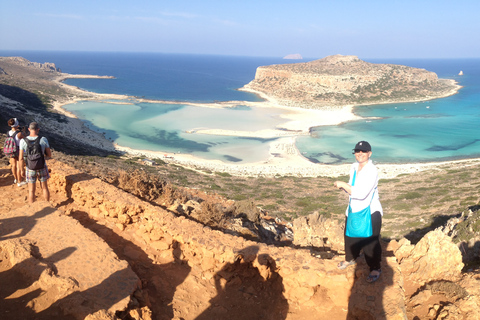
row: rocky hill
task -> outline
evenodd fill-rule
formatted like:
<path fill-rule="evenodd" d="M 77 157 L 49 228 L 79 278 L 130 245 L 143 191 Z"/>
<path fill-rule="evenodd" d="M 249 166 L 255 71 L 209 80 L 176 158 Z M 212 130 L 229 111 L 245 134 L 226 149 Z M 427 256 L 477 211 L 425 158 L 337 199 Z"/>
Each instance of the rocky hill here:
<path fill-rule="evenodd" d="M 256 72 L 255 79 L 243 87 L 242 90 L 257 92 L 284 105 L 308 108 L 318 108 L 328 106 L 356 105 L 426 100 L 451 95 L 459 89 L 452 80 L 440 80 L 435 73 L 426 70 L 399 65 L 387 64 L 374 64 L 363 61 L 354 56 L 333 55 L 322 59 L 304 63 L 284 64 L 258 67 Z"/>

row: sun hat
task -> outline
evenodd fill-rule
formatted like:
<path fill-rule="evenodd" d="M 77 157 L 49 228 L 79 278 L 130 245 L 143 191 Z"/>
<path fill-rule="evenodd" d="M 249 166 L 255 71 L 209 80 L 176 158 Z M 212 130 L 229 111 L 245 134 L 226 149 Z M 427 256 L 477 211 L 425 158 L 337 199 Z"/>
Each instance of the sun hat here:
<path fill-rule="evenodd" d="M 17 119 L 18 118 L 14 118 L 15 122 L 14 123 L 11 127 L 13 128 L 14 127 L 18 127 L 19 125 L 19 123 Z"/>
<path fill-rule="evenodd" d="M 368 142 L 364 141 L 359 141 L 361 142 L 358 142 L 353 150 L 353 151 L 358 150 L 367 152 L 371 151 L 371 146 Z"/>

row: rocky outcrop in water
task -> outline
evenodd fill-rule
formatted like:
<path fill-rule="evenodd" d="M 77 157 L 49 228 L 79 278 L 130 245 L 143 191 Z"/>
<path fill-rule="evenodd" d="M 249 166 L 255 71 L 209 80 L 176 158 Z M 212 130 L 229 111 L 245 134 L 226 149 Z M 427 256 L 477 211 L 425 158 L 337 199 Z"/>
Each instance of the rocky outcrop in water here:
<path fill-rule="evenodd" d="M 242 90 L 257 92 L 283 105 L 307 108 L 316 108 L 328 106 L 336 106 L 402 102 L 424 100 L 451 95 L 458 89 L 453 80 L 440 80 L 435 73 L 425 70 L 401 65 L 368 63 L 355 56 L 334 55 L 318 60 L 302 63 L 262 66 L 257 68 L 255 79 L 243 87 Z"/>

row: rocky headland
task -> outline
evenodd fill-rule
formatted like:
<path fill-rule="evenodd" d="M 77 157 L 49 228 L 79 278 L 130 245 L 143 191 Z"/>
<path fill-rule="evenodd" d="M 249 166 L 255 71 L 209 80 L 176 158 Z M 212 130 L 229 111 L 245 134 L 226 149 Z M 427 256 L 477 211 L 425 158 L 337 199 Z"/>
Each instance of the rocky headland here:
<path fill-rule="evenodd" d="M 303 63 L 285 64 L 258 67 L 254 79 L 240 90 L 255 92 L 267 99 L 273 100 L 282 105 L 313 109 L 351 105 L 380 104 L 398 102 L 408 102 L 426 100 L 448 96 L 454 94 L 460 88 L 453 80 L 441 79 L 433 72 L 425 70 L 401 65 L 368 63 L 355 56 L 334 55 L 317 60 Z"/>

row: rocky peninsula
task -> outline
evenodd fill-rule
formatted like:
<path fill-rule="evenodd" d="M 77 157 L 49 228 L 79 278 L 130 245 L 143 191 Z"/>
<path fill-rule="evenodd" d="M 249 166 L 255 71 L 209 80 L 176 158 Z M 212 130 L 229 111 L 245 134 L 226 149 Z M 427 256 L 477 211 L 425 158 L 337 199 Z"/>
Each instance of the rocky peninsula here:
<path fill-rule="evenodd" d="M 425 70 L 401 65 L 368 63 L 355 56 L 332 55 L 318 60 L 303 63 L 283 64 L 257 67 L 255 79 L 243 87 L 241 90 L 257 93 L 268 100 L 287 106 L 314 109 L 329 107 L 338 107 L 348 105 L 384 104 L 388 103 L 422 101 L 449 96 L 456 93 L 460 87 L 454 80 L 441 79 L 433 72 Z"/>

